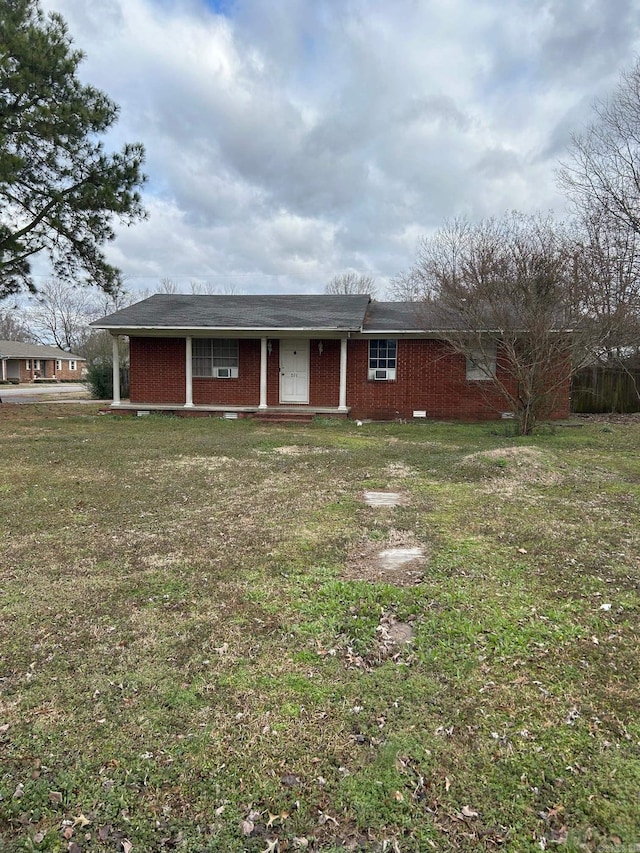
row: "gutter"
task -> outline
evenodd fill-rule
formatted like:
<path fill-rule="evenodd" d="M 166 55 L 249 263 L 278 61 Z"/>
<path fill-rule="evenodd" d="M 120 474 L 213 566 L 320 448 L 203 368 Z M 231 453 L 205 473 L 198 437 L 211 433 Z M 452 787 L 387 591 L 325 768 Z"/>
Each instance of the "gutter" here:
<path fill-rule="evenodd" d="M 333 332 L 350 334 L 361 330 L 357 328 L 331 327 L 246 327 L 224 326 L 220 327 L 210 326 L 201 327 L 181 326 L 137 326 L 115 325 L 100 325 L 97 321 L 88 325 L 97 328 L 106 330 L 121 331 L 124 335 L 131 331 L 178 332 L 201 332 L 205 333 L 218 332 L 245 332 L 268 333 L 276 337 L 278 333 L 289 332 L 299 333 L 304 332 Z"/>

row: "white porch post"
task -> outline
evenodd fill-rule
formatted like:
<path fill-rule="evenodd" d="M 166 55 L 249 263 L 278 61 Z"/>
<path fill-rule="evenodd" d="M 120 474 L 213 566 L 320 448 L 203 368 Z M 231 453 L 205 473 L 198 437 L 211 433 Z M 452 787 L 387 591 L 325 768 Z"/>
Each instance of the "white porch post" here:
<path fill-rule="evenodd" d="M 120 391 L 120 376 L 119 343 L 119 339 L 117 335 L 112 336 L 112 355 L 113 397 L 112 406 L 118 406 L 121 404 Z"/>
<path fill-rule="evenodd" d="M 340 359 L 339 397 L 339 411 L 347 412 L 346 397 L 347 367 L 347 338 L 341 338 Z"/>
<path fill-rule="evenodd" d="M 192 336 L 187 336 L 185 340 L 186 344 L 185 352 L 186 356 L 186 384 L 185 407 L 193 407 L 193 392 L 192 369 Z"/>
<path fill-rule="evenodd" d="M 267 341 L 267 337 L 261 337 L 261 344 L 260 369 L 260 390 L 259 409 L 267 409 L 267 362 L 268 356 Z"/>
<path fill-rule="evenodd" d="M 6 381 L 6 361 L 3 357 L 3 359 L 1 359 L 2 381 Z"/>

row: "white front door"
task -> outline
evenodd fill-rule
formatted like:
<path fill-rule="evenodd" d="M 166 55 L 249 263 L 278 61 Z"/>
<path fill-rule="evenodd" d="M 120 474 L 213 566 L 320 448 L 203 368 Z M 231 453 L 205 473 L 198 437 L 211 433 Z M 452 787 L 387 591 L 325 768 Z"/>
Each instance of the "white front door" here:
<path fill-rule="evenodd" d="M 280 403 L 309 403 L 309 340 L 281 339 L 279 348 L 280 354 Z"/>

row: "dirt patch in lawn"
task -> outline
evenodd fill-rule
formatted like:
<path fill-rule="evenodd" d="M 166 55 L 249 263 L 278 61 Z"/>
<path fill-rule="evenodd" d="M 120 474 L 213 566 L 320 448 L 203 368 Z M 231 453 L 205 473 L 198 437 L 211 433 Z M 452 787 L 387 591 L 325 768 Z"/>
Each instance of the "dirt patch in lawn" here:
<path fill-rule="evenodd" d="M 192 457 L 180 456 L 174 461 L 166 465 L 184 468 L 196 468 L 202 470 L 209 470 L 217 468 L 233 461 L 230 457 L 225 456 L 207 457 Z"/>
<path fill-rule="evenodd" d="M 416 476 L 417 472 L 409 466 L 400 462 L 394 462 L 387 465 L 384 470 L 385 474 L 390 477 L 395 477 L 401 479 Z"/>
<path fill-rule="evenodd" d="M 622 414 L 616 413 L 580 414 L 572 415 L 572 421 L 580 423 L 604 423 L 627 424 L 640 424 L 640 412 Z"/>
<path fill-rule="evenodd" d="M 556 460 L 535 447 L 525 446 L 515 446 L 477 452 L 464 457 L 458 467 L 460 472 L 471 479 L 479 480 L 482 484 L 479 490 L 493 494 L 498 493 L 509 496 L 529 485 L 551 486 L 560 483 L 564 479 L 562 471 L 556 467 Z"/>
<path fill-rule="evenodd" d="M 343 574 L 347 579 L 366 581 L 372 583 L 386 583 L 401 587 L 414 586 L 422 581 L 427 556 L 423 547 L 404 531 L 391 530 L 386 539 L 382 541 L 378 540 L 362 539 L 352 549 L 347 558 Z"/>
<path fill-rule="evenodd" d="M 477 452 L 464 457 L 464 462 L 486 459 L 495 460 L 505 459 L 514 461 L 520 465 L 540 465 L 544 459 L 544 453 L 537 448 L 528 446 L 513 446 Z"/>
<path fill-rule="evenodd" d="M 375 630 L 375 636 L 368 652 L 364 654 L 358 654 L 351 645 L 347 645 L 345 652 L 346 667 L 360 669 L 370 672 L 376 667 L 391 659 L 397 664 L 408 666 L 414 661 L 413 646 L 415 635 L 415 629 L 413 624 L 399 620 L 396 614 L 390 611 L 385 611 L 381 615 L 379 623 Z"/>

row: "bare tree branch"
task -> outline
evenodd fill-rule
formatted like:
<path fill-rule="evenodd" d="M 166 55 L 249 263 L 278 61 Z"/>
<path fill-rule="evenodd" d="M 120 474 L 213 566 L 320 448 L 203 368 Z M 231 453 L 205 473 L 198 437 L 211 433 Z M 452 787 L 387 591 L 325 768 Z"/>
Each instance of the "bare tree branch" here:
<path fill-rule="evenodd" d="M 355 294 L 375 296 L 376 290 L 376 285 L 374 279 L 370 276 L 350 271 L 335 276 L 326 284 L 325 291 L 327 294 L 338 295 L 344 295 Z"/>
<path fill-rule="evenodd" d="M 592 360 L 596 351 L 611 345 L 618 318 L 611 314 L 606 323 L 589 311 L 592 266 L 585 262 L 580 246 L 569 231 L 549 218 L 513 213 L 498 219 L 489 219 L 475 225 L 459 218 L 446 224 L 438 233 L 421 241 L 416 262 L 405 278 L 420 296 L 425 329 L 430 326 L 429 317 L 436 310 L 447 328 L 443 335 L 455 351 L 463 355 L 484 374 L 477 386 L 489 396 L 502 398 L 516 416 L 521 434 L 529 433 L 539 418 L 551 415 L 560 389 L 566 389 L 573 371 Z"/>
<path fill-rule="evenodd" d="M 640 232 L 640 58 L 631 70 L 623 74 L 615 92 L 608 100 L 597 101 L 594 106 L 594 119 L 584 132 L 573 136 L 568 156 L 558 169 L 558 183 L 571 200 L 582 218 L 589 216 L 595 211 L 636 232 Z"/>

